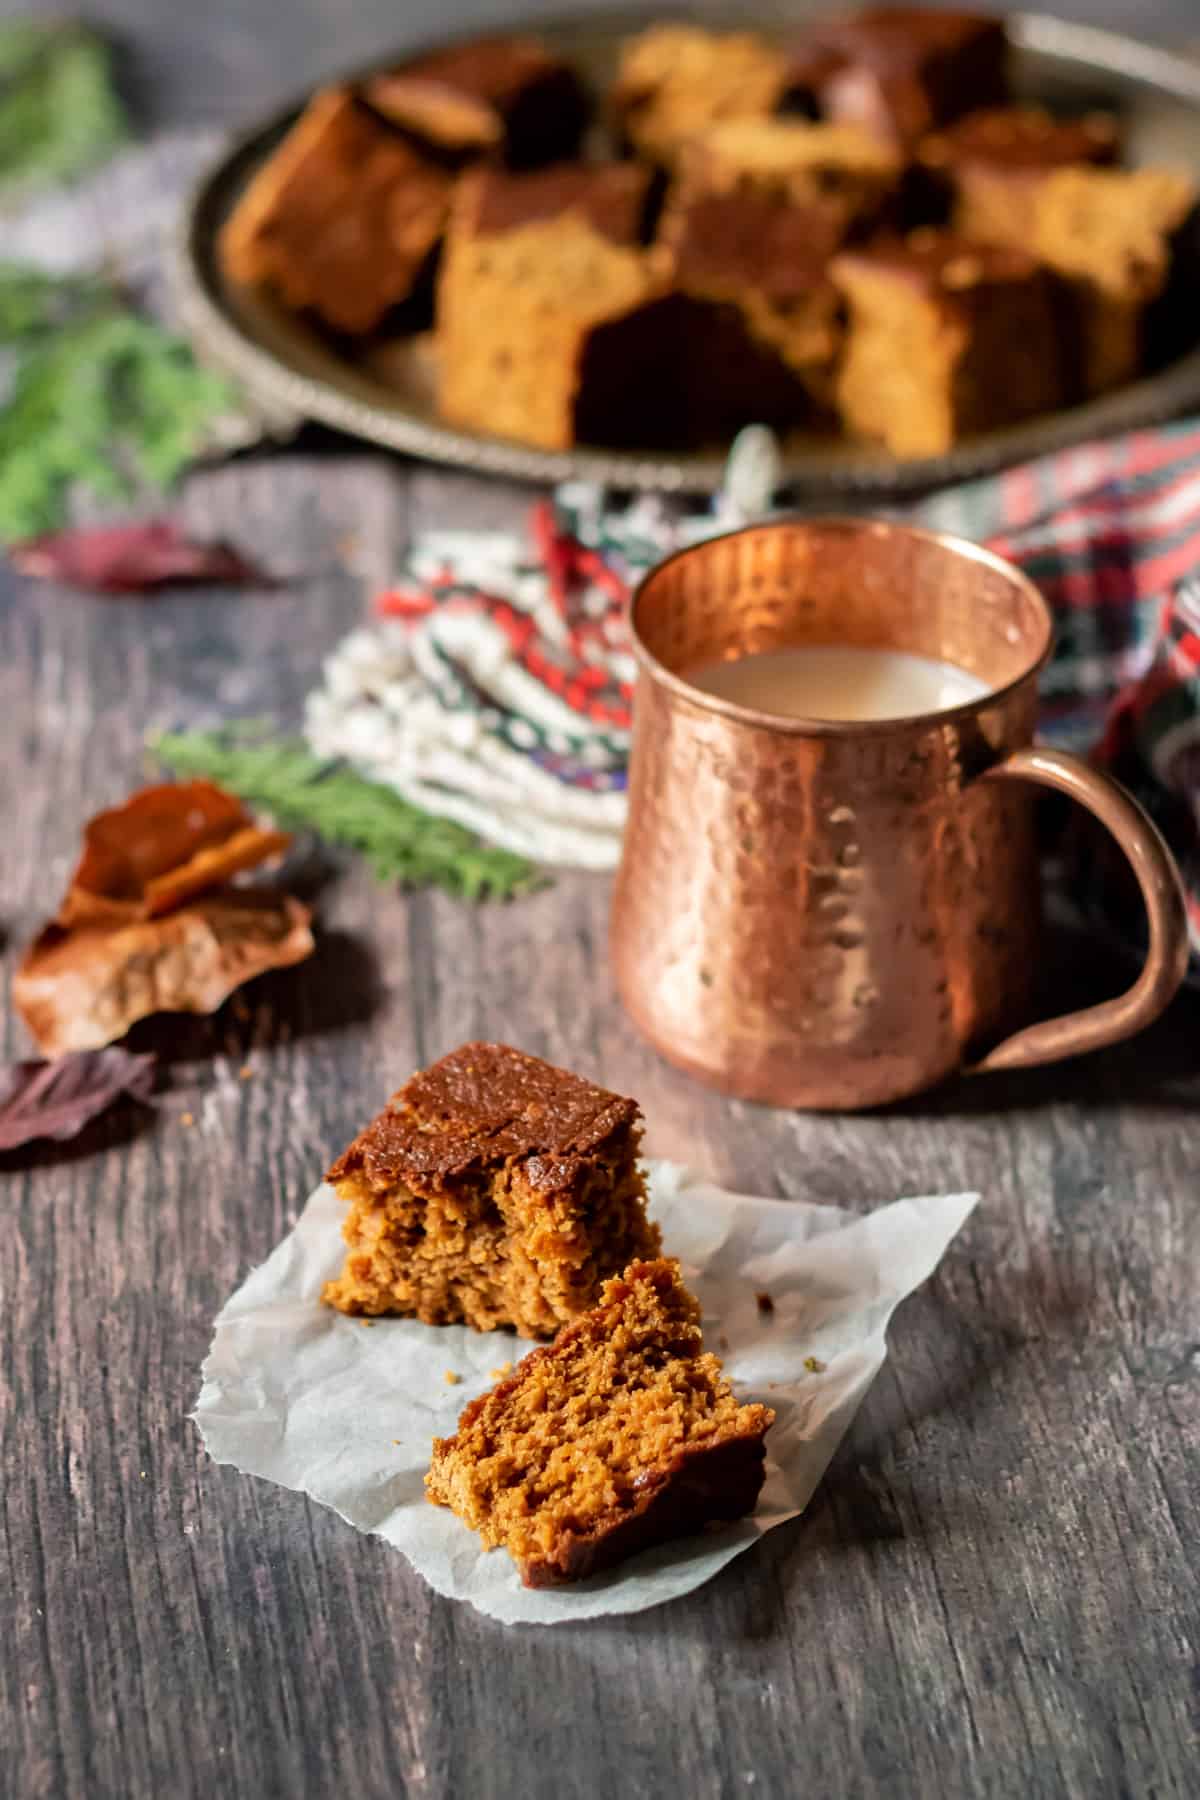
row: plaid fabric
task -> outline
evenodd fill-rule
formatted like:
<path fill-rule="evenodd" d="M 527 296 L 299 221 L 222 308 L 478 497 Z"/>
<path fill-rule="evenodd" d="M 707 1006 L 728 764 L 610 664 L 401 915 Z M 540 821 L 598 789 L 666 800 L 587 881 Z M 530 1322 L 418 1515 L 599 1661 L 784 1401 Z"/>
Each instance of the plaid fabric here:
<path fill-rule="evenodd" d="M 1026 570 L 1053 608 L 1056 625 L 1055 653 L 1042 678 L 1040 734 L 1045 740 L 1087 755 L 1133 791 L 1170 842 L 1184 875 L 1193 948 L 1192 979 L 1200 978 L 1200 423 L 1192 420 L 1055 455 L 938 496 L 916 510 L 920 520 L 979 539 Z M 1114 927 L 1122 939 L 1141 946 L 1144 924 L 1139 900 L 1123 869 L 1096 851 L 1090 836 L 1071 866 L 1074 896 L 1098 925 Z"/>
<path fill-rule="evenodd" d="M 412 545 L 394 587 L 377 599 L 374 629 L 356 633 L 331 660 L 324 689 L 310 700 L 309 737 L 322 753 L 349 755 L 366 771 L 508 843 L 547 859 L 610 867 L 620 846 L 633 669 L 624 618 L 628 591 L 640 574 L 671 549 L 743 521 L 728 496 L 702 515 L 650 498 L 619 508 L 597 491 L 572 485 L 535 509 L 526 539 L 467 531 L 431 534 Z M 1041 732 L 1046 741 L 1095 757 L 1130 787 L 1163 829 L 1186 874 L 1193 942 L 1200 954 L 1200 421 L 1192 420 L 1061 453 L 940 494 L 899 515 L 985 543 L 1023 568 L 1045 593 L 1057 621 L 1056 649 L 1043 677 Z M 1080 901 L 1096 918 L 1135 942 L 1143 926 L 1119 870 L 1093 859 L 1075 870 Z"/>

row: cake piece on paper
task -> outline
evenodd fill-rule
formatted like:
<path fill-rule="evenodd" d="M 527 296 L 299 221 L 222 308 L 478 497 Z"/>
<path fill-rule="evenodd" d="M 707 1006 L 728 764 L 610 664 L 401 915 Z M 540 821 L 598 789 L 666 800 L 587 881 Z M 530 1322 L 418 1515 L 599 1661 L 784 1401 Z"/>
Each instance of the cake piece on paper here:
<path fill-rule="evenodd" d="M 966 237 L 1028 249 L 1033 247 L 1039 197 L 1048 179 L 1064 167 L 1113 165 L 1120 145 L 1116 122 L 1110 115 L 1094 113 L 1075 119 L 1057 119 L 1039 107 L 1004 107 L 975 112 L 921 142 L 917 162 L 945 192 L 952 227 Z"/>
<path fill-rule="evenodd" d="M 527 175 L 486 168 L 463 177 L 454 208 L 437 291 L 438 406 L 446 423 L 551 450 L 586 442 L 613 445 L 653 444 L 671 417 L 663 401 L 663 362 L 671 343 L 654 303 L 670 292 L 669 271 L 661 255 L 644 247 L 654 179 L 648 168 L 618 164 L 564 165 Z"/>
<path fill-rule="evenodd" d="M 894 454 L 909 457 L 942 455 L 964 437 L 1009 425 L 1035 413 L 1054 410 L 1065 397 L 1052 281 L 1033 258 L 1023 251 L 973 243 L 949 232 L 923 228 L 904 238 L 888 238 L 844 250 L 833 260 L 833 276 L 846 298 L 850 313 L 846 347 L 837 379 L 837 403 L 845 426 L 854 435 L 881 443 Z"/>
<path fill-rule="evenodd" d="M 611 122 L 620 141 L 641 156 L 666 168 L 673 164 L 682 146 L 714 123 L 723 119 L 765 117 L 774 111 L 789 82 L 789 55 L 751 32 L 715 32 L 683 23 L 665 23 L 652 26 L 624 43 L 609 103 Z"/>
<path fill-rule="evenodd" d="M 236 283 L 273 290 L 290 309 L 313 312 L 329 327 L 352 336 L 367 333 L 393 308 L 418 299 L 428 283 L 433 257 L 447 219 L 454 178 L 371 113 L 348 89 L 334 88 L 318 93 L 275 151 L 253 177 L 221 234 L 224 269 Z"/>
<path fill-rule="evenodd" d="M 643 1178 L 637 1162 L 642 1123 L 636 1103 L 507 1046 L 482 1043 L 463 1046 L 411 1079 L 333 1164 L 326 1177 L 350 1208 L 342 1232 L 350 1248 L 342 1274 L 324 1288 L 324 1302 L 351 1315 L 402 1314 L 432 1325 L 465 1323 L 482 1331 L 510 1325 L 528 1337 L 548 1336 L 593 1305 L 603 1280 L 636 1258 L 657 1253 L 659 1232 L 646 1218 Z"/>
<path fill-rule="evenodd" d="M 506 36 L 479 39 L 437 50 L 367 80 L 362 94 L 370 106 L 433 153 L 459 162 L 482 156 L 498 157 L 513 168 L 532 167 L 574 157 L 591 113 L 587 96 L 576 73 L 534 37 Z"/>
<path fill-rule="evenodd" d="M 737 1520 L 753 1510 L 765 1476 L 764 1439 L 775 1413 L 763 1404 L 739 1404 L 715 1355 L 703 1350 L 699 1305 L 682 1282 L 677 1261 L 638 1261 L 605 1285 L 597 1305 L 560 1334 L 555 1343 L 526 1357 L 510 1376 L 466 1406 L 452 1438 L 435 1440 L 426 1486 L 431 1501 L 449 1507 L 491 1547 L 506 1547 L 528 1587 L 549 1587 L 584 1578 L 653 1545 L 696 1532 L 713 1522 Z"/>
<path fill-rule="evenodd" d="M 933 129 L 969 111 L 1003 104 L 1007 96 L 1007 39 L 1001 19 L 965 12 L 879 6 L 820 21 L 803 32 L 793 51 L 788 82 L 782 101 L 785 110 L 806 110 L 836 122 L 860 126 L 899 148 L 909 148 Z"/>

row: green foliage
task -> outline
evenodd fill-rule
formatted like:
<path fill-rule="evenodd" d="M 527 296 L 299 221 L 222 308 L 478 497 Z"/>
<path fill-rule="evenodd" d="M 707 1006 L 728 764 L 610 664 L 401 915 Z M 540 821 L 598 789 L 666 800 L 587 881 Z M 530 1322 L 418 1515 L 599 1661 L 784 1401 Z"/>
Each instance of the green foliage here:
<path fill-rule="evenodd" d="M 127 120 L 113 85 L 109 50 L 102 40 L 80 23 L 15 19 L 0 22 L 0 196 L 9 197 L 49 183 L 69 179 L 100 163 L 130 135 Z"/>
<path fill-rule="evenodd" d="M 0 412 L 0 540 L 13 541 L 57 528 L 63 522 L 70 490 L 78 482 L 103 499 L 118 502 L 134 498 L 141 487 L 169 487 L 202 446 L 210 423 L 235 403 L 231 386 L 197 365 L 186 342 L 125 308 L 114 288 L 95 278 L 57 278 L 26 266 L 0 263 L 0 345 L 12 359 L 11 382 Z"/>
<path fill-rule="evenodd" d="M 214 732 L 163 734 L 151 739 L 150 749 L 161 762 L 180 775 L 207 777 L 273 817 L 285 828 L 312 830 L 329 843 L 362 853 L 380 882 L 398 881 L 410 887 L 435 886 L 455 896 L 475 901 L 490 898 L 508 899 L 541 884 L 536 869 L 521 856 L 481 843 L 473 834 L 453 822 L 424 812 L 382 785 L 366 780 L 349 768 L 320 761 L 299 740 L 266 741 L 248 735 L 244 727 Z"/>

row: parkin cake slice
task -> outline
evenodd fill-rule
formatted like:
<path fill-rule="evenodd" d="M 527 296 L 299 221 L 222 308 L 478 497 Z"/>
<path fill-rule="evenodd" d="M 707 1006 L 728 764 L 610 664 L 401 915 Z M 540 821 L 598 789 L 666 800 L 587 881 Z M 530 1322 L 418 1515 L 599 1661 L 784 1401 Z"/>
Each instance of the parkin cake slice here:
<path fill-rule="evenodd" d="M 350 1247 L 342 1274 L 324 1287 L 325 1303 L 350 1314 L 404 1314 L 433 1325 L 465 1323 L 483 1331 L 509 1325 L 528 1337 L 547 1337 L 595 1303 L 603 1279 L 659 1249 L 659 1229 L 646 1219 L 644 1182 L 638 1161 L 642 1117 L 636 1103 L 508 1046 L 479 1042 L 461 1047 L 409 1081 L 334 1163 L 326 1178 L 350 1207 L 342 1231 Z"/>
<path fill-rule="evenodd" d="M 432 1502 L 449 1507 L 480 1535 L 486 1548 L 507 1547 L 527 1587 L 547 1587 L 580 1579 L 659 1542 L 693 1533 L 711 1522 L 734 1520 L 752 1511 L 764 1479 L 764 1438 L 776 1415 L 762 1403 L 739 1404 L 716 1356 L 703 1350 L 699 1304 L 683 1284 L 676 1260 L 639 1261 L 605 1284 L 598 1304 L 547 1346 L 528 1355 L 511 1375 L 466 1406 L 453 1437 L 435 1440 L 426 1489 Z"/>

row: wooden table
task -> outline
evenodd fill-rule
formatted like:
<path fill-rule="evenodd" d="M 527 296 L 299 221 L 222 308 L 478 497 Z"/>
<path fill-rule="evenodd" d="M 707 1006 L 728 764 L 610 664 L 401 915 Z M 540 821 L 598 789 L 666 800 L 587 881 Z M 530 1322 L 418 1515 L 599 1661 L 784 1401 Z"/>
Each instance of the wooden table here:
<path fill-rule="evenodd" d="M 778 1114 L 713 1096 L 667 1069 L 635 1038 L 614 1000 L 604 957 L 607 882 L 571 874 L 519 904 L 475 910 L 435 895 L 382 892 L 356 867 L 323 891 L 318 956 L 249 990 L 249 1016 L 183 1023 L 155 1036 L 170 1061 L 155 1115 L 119 1110 L 76 1141 L 1 1165 L 0 1504 L 0 1795 L 16 1797 L 354 1796 L 814 1796 L 1156 1796 L 1195 1794 L 1200 1383 L 1197 1002 L 1187 998 L 1143 1041 L 1069 1066 L 953 1087 L 879 1117 L 845 1118 Z M 535 1632 L 505 1629 L 436 1597 L 395 1553 L 298 1497 L 209 1464 L 187 1419 L 215 1310 L 287 1229 L 325 1162 L 407 1071 L 467 1038 L 493 1034 L 640 1096 L 651 1147 L 749 1190 L 861 1206 L 905 1192 L 979 1187 L 985 1199 L 937 1276 L 896 1318 L 891 1358 L 805 1519 L 779 1530 L 696 1595 L 631 1620 Z M 242 461 L 191 479 L 183 510 L 198 533 L 226 533 L 299 578 L 283 591 L 104 602 L 0 576 L 0 723 L 6 828 L 0 894 L 6 972 L 65 884 L 83 817 L 136 784 L 146 729 L 263 712 L 294 724 L 301 697 L 414 526 L 516 519 L 525 496 L 334 445 Z M 1087 945 L 1060 935 L 1050 958 L 1057 1002 L 1120 980 Z M 7 1053 L 28 1049 L 10 1016 Z"/>

